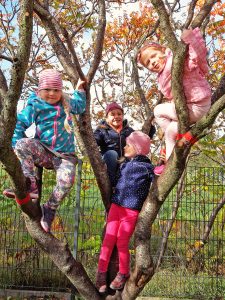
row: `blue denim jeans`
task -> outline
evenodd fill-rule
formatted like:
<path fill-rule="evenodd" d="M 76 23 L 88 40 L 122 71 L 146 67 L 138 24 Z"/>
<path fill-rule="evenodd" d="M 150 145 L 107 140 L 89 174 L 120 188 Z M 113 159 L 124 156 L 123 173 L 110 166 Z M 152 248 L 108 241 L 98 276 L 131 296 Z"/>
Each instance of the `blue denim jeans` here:
<path fill-rule="evenodd" d="M 118 159 L 119 157 L 117 152 L 113 150 L 110 150 L 104 153 L 106 154 L 103 155 L 103 159 L 107 166 L 108 175 L 111 183 L 112 188 L 113 187 L 115 187 L 116 183 L 116 175 L 118 168 Z"/>

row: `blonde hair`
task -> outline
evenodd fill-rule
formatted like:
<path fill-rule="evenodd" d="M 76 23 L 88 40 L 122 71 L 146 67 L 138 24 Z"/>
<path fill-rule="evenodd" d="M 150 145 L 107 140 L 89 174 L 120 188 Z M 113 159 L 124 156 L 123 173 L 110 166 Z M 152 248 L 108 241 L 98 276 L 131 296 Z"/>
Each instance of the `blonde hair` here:
<path fill-rule="evenodd" d="M 70 114 L 70 109 L 69 105 L 67 101 L 69 98 L 69 96 L 64 93 L 62 95 L 61 102 L 62 100 L 62 105 L 66 114 L 66 117 L 64 122 L 64 126 L 67 132 L 70 133 L 74 130 L 72 128 L 69 124 Z"/>

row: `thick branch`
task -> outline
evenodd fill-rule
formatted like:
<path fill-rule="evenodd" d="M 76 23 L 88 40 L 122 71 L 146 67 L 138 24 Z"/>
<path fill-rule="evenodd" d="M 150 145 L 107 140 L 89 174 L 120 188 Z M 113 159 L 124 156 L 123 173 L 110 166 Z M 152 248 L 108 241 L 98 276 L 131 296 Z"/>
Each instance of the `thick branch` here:
<path fill-rule="evenodd" d="M 178 120 L 178 124 L 179 128 L 178 129 L 180 133 L 183 133 L 187 131 L 189 127 L 189 122 L 188 111 L 186 102 L 186 98 L 184 93 L 183 84 L 183 76 L 184 64 L 186 56 L 186 46 L 181 42 L 179 42 L 177 46 L 177 50 L 175 51 L 173 56 L 172 75 L 172 92 L 176 110 Z"/>
<path fill-rule="evenodd" d="M 160 27 L 166 38 L 170 49 L 171 49 L 174 53 L 178 42 L 174 33 L 171 27 L 170 17 L 167 12 L 163 2 L 162 0 L 151 0 L 152 3 L 158 14 L 160 23 Z"/>
<path fill-rule="evenodd" d="M 201 27 L 201 25 L 205 19 L 210 13 L 213 6 L 219 0 L 206 0 L 205 3 L 198 14 L 195 18 L 191 24 L 191 26 L 192 28 Z"/>
<path fill-rule="evenodd" d="M 19 39 L 16 57 L 13 58 L 13 63 L 11 73 L 11 78 L 9 86 L 9 90 L 5 96 L 5 101 L 9 104 L 4 106 L 1 115 L 1 121 L 8 125 L 4 127 L 4 136 L 0 135 L 0 144 L 3 145 L 7 139 L 7 145 L 11 144 L 11 139 L 15 125 L 16 119 L 16 105 L 21 93 L 26 69 L 28 64 L 31 44 L 32 40 L 33 16 L 33 1 L 25 0 L 21 2 L 21 7 L 19 27 Z"/>
<path fill-rule="evenodd" d="M 211 127 L 219 113 L 224 109 L 225 109 L 225 95 L 224 95 L 214 103 L 211 107 L 208 113 L 192 127 L 191 132 L 193 136 L 197 137 L 201 136 L 202 133 L 204 129 Z"/>
<path fill-rule="evenodd" d="M 81 263 L 75 260 L 67 244 L 56 239 L 52 234 L 46 233 L 42 230 L 39 223 L 31 220 L 25 217 L 26 226 L 30 234 L 42 249 L 44 251 L 48 254 L 50 258 L 55 264 L 68 278 L 72 284 L 76 287 L 79 292 L 85 299 L 90 300 L 100 300 L 101 298 L 92 282 L 90 280 L 84 268 Z"/>
<path fill-rule="evenodd" d="M 170 19 L 165 7 L 163 1 L 152 0 L 151 1 L 157 12 L 159 16 L 160 23 L 160 27 L 163 33 L 167 40 L 169 46 L 173 53 L 172 79 L 172 91 L 176 109 L 178 118 L 179 130 L 182 133 L 188 130 L 189 123 L 188 112 L 186 102 L 186 100 L 183 89 L 183 72 L 186 50 L 186 48 L 183 43 L 178 41 L 172 29 Z"/>

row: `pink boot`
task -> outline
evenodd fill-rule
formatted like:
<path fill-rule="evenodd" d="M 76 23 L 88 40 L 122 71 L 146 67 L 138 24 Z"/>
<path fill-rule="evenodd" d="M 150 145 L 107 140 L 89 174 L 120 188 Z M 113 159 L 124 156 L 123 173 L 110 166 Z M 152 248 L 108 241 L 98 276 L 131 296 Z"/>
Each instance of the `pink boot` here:
<path fill-rule="evenodd" d="M 154 174 L 158 176 L 161 175 L 161 174 L 163 171 L 165 167 L 165 164 L 161 164 L 163 165 L 157 166 L 154 168 Z"/>

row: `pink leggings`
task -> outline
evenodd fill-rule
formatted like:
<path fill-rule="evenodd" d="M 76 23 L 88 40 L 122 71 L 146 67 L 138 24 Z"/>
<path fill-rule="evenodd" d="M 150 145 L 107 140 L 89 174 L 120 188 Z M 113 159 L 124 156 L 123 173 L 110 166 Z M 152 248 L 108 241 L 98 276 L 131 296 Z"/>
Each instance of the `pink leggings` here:
<path fill-rule="evenodd" d="M 106 272 L 108 268 L 109 261 L 114 247 L 116 245 L 118 250 L 119 260 L 119 272 L 123 274 L 129 273 L 130 267 L 129 241 L 134 231 L 136 223 L 139 213 L 139 211 L 126 208 L 117 205 L 113 203 L 110 208 L 108 216 L 105 236 L 101 248 L 98 266 L 98 271 L 102 272 Z"/>
<path fill-rule="evenodd" d="M 166 154 L 166 159 L 167 161 L 172 152 L 176 142 L 176 138 L 178 131 L 178 121 L 174 103 L 172 102 L 168 102 L 166 103 L 160 104 L 155 107 L 154 112 L 155 119 L 156 123 L 160 126 L 165 134 Z M 189 116 L 191 124 L 192 123 L 194 123 L 202 118 L 208 111 L 210 107 L 210 104 L 209 104 L 205 106 L 199 106 L 195 104 L 188 104 Z"/>

